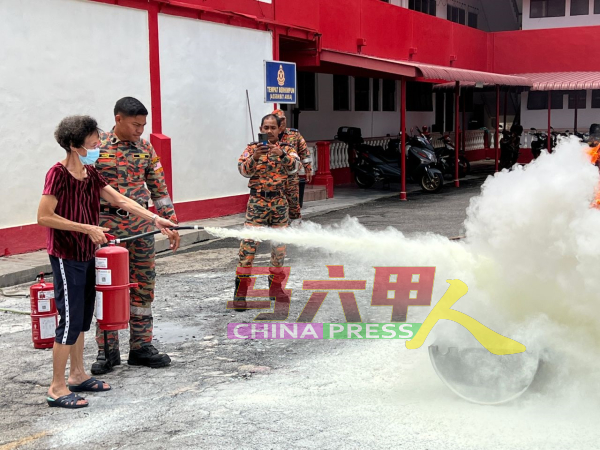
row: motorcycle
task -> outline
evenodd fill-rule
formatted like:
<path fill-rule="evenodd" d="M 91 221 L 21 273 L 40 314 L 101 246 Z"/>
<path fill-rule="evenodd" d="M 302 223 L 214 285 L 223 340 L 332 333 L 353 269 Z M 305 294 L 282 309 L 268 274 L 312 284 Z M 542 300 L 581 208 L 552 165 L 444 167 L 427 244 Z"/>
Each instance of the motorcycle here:
<path fill-rule="evenodd" d="M 535 128 L 531 127 L 529 134 L 535 137 L 536 141 L 532 141 L 531 146 L 533 157 L 533 159 L 537 159 L 541 153 L 542 150 L 547 150 L 548 137 L 547 133 L 539 131 Z M 568 129 L 564 133 L 555 132 L 551 126 L 551 140 L 550 138 L 551 147 L 550 154 L 556 146 L 559 137 L 567 137 L 571 135 Z M 583 142 L 587 141 L 586 140 L 585 134 L 577 133 L 573 133 Z"/>
<path fill-rule="evenodd" d="M 421 137 L 423 137 L 428 144 L 426 148 L 435 153 L 437 160 L 436 168 L 438 168 L 447 179 L 453 179 L 455 176 L 455 149 L 448 134 L 447 134 L 437 140 L 443 141 L 444 147 L 433 148 L 431 137 L 426 127 L 424 127 L 422 131 L 419 127 L 415 127 Z M 464 178 L 470 171 L 470 164 L 463 151 L 459 151 L 459 178 Z M 414 145 L 424 144 L 420 141 L 416 141 Z"/>
<path fill-rule="evenodd" d="M 501 130 L 502 136 L 500 143 L 500 169 L 509 169 L 517 163 L 519 155 L 520 143 L 520 139 L 522 131 L 522 127 L 518 125 L 513 125 L 510 130 L 505 130 L 500 124 L 499 129 Z"/>
<path fill-rule="evenodd" d="M 349 152 L 350 165 L 356 184 L 362 188 L 370 188 L 376 181 L 383 181 L 384 183 L 399 182 L 401 178 L 401 169 L 402 165 L 400 151 L 400 139 L 390 139 L 386 148 L 379 146 L 372 146 L 364 143 L 360 128 L 348 127 L 340 127 L 335 138 L 347 144 Z M 414 145 L 416 137 L 410 137 L 406 147 L 406 175 L 408 179 L 419 184 L 425 192 L 432 193 L 440 191 L 443 185 L 443 175 L 435 166 L 437 159 L 434 152 L 420 146 Z"/>

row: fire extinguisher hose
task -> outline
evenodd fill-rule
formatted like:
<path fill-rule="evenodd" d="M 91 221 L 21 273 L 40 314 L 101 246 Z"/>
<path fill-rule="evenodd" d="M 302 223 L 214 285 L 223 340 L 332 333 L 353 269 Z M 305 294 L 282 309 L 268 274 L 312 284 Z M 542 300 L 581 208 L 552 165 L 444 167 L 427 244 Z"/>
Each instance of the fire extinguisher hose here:
<path fill-rule="evenodd" d="M 31 315 L 32 314 L 28 311 L 24 311 L 7 308 L 0 308 L 0 311 L 3 312 L 7 312 L 11 313 L 27 315 Z"/>
<path fill-rule="evenodd" d="M 131 241 L 141 238 L 161 233 L 161 230 L 157 230 L 145 233 L 121 239 L 114 239 L 109 235 L 106 236 L 110 236 L 109 241 L 111 243 L 119 244 L 120 243 Z M 197 226 L 184 226 L 182 227 L 174 227 L 168 229 L 175 230 L 203 230 L 205 227 Z"/>

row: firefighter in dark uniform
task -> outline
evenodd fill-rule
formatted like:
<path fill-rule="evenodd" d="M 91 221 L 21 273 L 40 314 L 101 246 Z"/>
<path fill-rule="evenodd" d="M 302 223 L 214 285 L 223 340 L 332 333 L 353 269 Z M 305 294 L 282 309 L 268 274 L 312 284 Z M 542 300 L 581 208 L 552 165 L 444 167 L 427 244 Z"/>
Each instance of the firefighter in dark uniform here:
<path fill-rule="evenodd" d="M 148 113 L 144 105 L 135 98 L 126 97 L 117 101 L 114 111 L 116 125 L 110 132 L 102 134 L 100 152 L 96 165 L 99 172 L 113 188 L 147 208 L 151 199 L 160 216 L 177 223 L 174 207 L 168 192 L 159 158 L 149 142 L 141 138 Z M 134 283 L 138 283 L 138 288 L 131 288 L 130 317 L 130 350 L 128 360 L 129 365 L 141 365 L 155 368 L 168 366 L 171 361 L 169 355 L 161 353 L 152 345 L 153 329 L 153 320 L 151 306 L 154 299 L 155 271 L 155 259 L 154 236 L 133 240 L 126 244 L 129 251 L 130 280 Z M 100 226 L 108 228 L 118 239 L 152 231 L 152 221 L 130 216 L 127 212 L 101 202 Z M 104 342 L 104 335 L 97 327 L 96 340 L 99 348 L 97 360 L 92 366 L 91 372 L 96 375 L 112 371 L 114 366 L 121 363 L 119 347 L 118 332 L 108 332 L 108 342 Z M 179 247 L 180 238 L 176 230 L 168 230 L 168 235 L 173 252 Z M 109 361 L 105 359 L 104 345 L 109 345 Z"/>
<path fill-rule="evenodd" d="M 289 206 L 289 216 L 291 225 L 301 222 L 301 211 L 304 183 L 306 182 L 310 183 L 312 176 L 312 159 L 306 142 L 298 130 L 293 128 L 287 128 L 287 121 L 284 112 L 280 110 L 276 110 L 272 113 L 277 116 L 279 120 L 279 138 L 280 142 L 288 144 L 295 148 L 300 160 L 305 173 L 305 179 L 301 180 L 298 172 L 292 174 L 288 177 L 285 189 L 286 196 Z M 300 186 L 302 183 L 302 190 Z"/>
<path fill-rule="evenodd" d="M 289 221 L 288 204 L 285 193 L 285 184 L 290 174 L 295 174 L 300 166 L 300 162 L 295 148 L 278 140 L 279 126 L 276 115 L 267 115 L 261 121 L 261 132 L 268 134 L 268 144 L 258 143 L 250 144 L 238 160 L 238 168 L 242 176 L 249 178 L 250 195 L 247 206 L 245 226 L 264 226 L 276 228 L 287 227 Z M 278 268 L 283 267 L 285 255 L 285 245 L 272 244 L 271 253 L 271 276 L 269 277 L 270 295 L 279 300 L 285 301 L 286 295 L 281 284 L 285 276 Z M 258 243 L 250 239 L 245 239 L 240 243 L 238 267 L 251 267 L 257 250 Z M 236 311 L 244 311 L 246 306 L 246 286 L 240 282 L 240 277 L 236 277 L 236 282 L 233 305 Z"/>

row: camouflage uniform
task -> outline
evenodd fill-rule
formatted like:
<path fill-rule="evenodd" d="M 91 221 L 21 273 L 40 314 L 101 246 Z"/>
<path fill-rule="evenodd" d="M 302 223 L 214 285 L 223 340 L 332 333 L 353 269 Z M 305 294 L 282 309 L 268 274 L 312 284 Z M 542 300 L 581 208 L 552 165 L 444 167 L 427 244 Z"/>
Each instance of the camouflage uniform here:
<path fill-rule="evenodd" d="M 245 226 L 254 226 L 287 227 L 289 218 L 287 202 L 284 191 L 286 181 L 290 174 L 295 174 L 300 166 L 299 158 L 293 146 L 283 143 L 278 144 L 285 154 L 280 157 L 272 155 L 264 155 L 256 162 L 253 157 L 254 152 L 260 144 L 254 143 L 248 146 L 238 161 L 238 169 L 244 177 L 250 178 L 248 185 L 251 191 L 247 206 Z M 239 252 L 239 260 L 238 267 L 251 267 L 259 244 L 253 240 L 247 239 L 241 242 Z M 285 245 L 272 244 L 271 263 L 273 267 L 282 267 L 285 256 Z M 272 273 L 278 274 L 279 270 Z"/>
<path fill-rule="evenodd" d="M 312 162 L 310 153 L 306 142 L 297 129 L 287 127 L 280 137 L 280 142 L 290 144 L 296 151 L 298 155 L 306 173 L 312 172 Z M 288 176 L 285 188 L 286 199 L 289 205 L 289 216 L 290 220 L 301 219 L 301 207 L 299 201 L 299 176 L 297 172 Z"/>
<path fill-rule="evenodd" d="M 112 131 L 101 135 L 101 145 L 99 158 L 96 165 L 99 172 L 113 188 L 122 194 L 136 201 L 146 208 L 150 199 L 154 202 L 158 215 L 177 223 L 174 207 L 169 195 L 160 161 L 153 147 L 148 141 L 141 139 L 137 142 L 121 141 Z M 130 314 L 130 350 L 139 350 L 143 344 L 152 342 L 153 330 L 153 321 L 151 307 L 154 296 L 155 274 L 155 260 L 154 237 L 150 236 L 126 243 L 126 247 L 129 251 L 130 278 L 132 283 L 138 283 L 139 287 L 131 289 Z M 154 230 L 154 226 L 149 220 L 133 216 L 122 210 L 109 212 L 108 208 L 115 210 L 102 200 L 101 205 L 100 226 L 110 228 L 110 233 L 120 239 Z M 118 350 L 118 331 L 108 332 L 109 350 Z M 104 346 L 104 335 L 97 327 L 96 334 L 96 342 L 101 350 Z"/>

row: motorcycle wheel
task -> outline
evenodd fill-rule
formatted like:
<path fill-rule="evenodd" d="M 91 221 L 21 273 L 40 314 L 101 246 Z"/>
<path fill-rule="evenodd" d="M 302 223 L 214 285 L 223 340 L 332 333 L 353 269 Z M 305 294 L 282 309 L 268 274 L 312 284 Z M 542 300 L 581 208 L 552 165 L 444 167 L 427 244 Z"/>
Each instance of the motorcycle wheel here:
<path fill-rule="evenodd" d="M 375 182 L 375 179 L 366 175 L 356 173 L 354 176 L 355 181 L 358 186 L 362 188 L 368 188 L 372 187 Z"/>
<path fill-rule="evenodd" d="M 420 183 L 421 187 L 425 192 L 430 193 L 434 193 L 438 192 L 442 189 L 444 182 L 444 178 L 442 174 L 439 170 L 435 169 L 429 169 L 432 176 L 432 181 L 426 173 L 421 176 Z"/>

